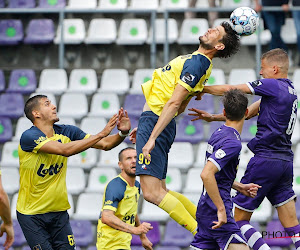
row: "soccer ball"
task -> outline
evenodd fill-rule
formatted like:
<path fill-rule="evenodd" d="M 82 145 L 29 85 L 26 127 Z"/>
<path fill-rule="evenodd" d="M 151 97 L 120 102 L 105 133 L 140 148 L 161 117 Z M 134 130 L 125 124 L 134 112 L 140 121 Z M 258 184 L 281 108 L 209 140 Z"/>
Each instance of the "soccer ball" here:
<path fill-rule="evenodd" d="M 257 14 L 252 8 L 246 7 L 241 7 L 237 8 L 232 12 L 230 16 L 230 20 L 232 24 L 233 29 L 240 35 L 249 35 L 253 34 L 256 30 L 259 24 L 259 18 Z"/>

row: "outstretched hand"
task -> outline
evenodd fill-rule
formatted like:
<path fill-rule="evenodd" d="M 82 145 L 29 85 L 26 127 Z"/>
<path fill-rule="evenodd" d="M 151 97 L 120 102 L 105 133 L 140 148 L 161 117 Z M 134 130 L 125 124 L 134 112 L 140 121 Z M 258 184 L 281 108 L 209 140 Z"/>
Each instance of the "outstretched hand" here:
<path fill-rule="evenodd" d="M 116 125 L 117 123 L 118 118 L 118 114 L 116 114 L 112 116 L 109 121 L 101 132 L 103 133 L 104 137 L 108 136 Z"/>
<path fill-rule="evenodd" d="M 128 134 L 128 133 L 131 128 L 131 123 L 129 118 L 128 115 L 127 111 L 123 109 L 123 107 L 122 106 L 119 110 L 117 126 L 118 130 L 122 132 L 124 134 Z"/>
<path fill-rule="evenodd" d="M 129 136 L 129 140 L 134 144 L 136 143 L 136 139 L 137 127 L 136 127 L 130 132 Z"/>
<path fill-rule="evenodd" d="M 201 120 L 199 119 L 209 122 L 213 121 L 213 117 L 212 114 L 209 113 L 205 111 L 194 108 L 191 108 L 187 110 L 191 111 L 195 113 L 188 113 L 188 115 L 193 116 L 195 116 L 195 118 L 190 121 L 192 121 Z"/>

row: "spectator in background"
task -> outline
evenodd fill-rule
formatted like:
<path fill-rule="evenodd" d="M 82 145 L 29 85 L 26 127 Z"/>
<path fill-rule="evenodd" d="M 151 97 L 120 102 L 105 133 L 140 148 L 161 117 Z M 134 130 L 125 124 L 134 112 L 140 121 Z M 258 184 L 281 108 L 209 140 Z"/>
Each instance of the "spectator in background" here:
<path fill-rule="evenodd" d="M 299 54 L 300 52 L 300 11 L 292 11 L 293 18 L 295 23 L 295 26 L 297 34 L 297 44 Z M 300 5 L 300 0 L 293 0 L 292 2 L 293 6 L 295 6 L 299 7 Z M 298 66 L 300 66 L 300 57 L 298 60 Z"/>

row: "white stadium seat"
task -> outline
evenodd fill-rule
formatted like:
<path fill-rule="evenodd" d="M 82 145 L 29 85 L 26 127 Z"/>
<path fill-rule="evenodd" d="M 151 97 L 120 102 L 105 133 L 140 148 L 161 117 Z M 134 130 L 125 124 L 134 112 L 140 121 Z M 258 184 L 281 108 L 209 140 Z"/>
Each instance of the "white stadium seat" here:
<path fill-rule="evenodd" d="M 127 8 L 127 0 L 99 0 L 99 8 L 102 9 L 119 9 L 121 10 Z"/>
<path fill-rule="evenodd" d="M 242 143 L 242 147 L 241 151 L 240 158 L 239 166 L 243 168 L 246 168 L 248 164 L 248 163 L 250 160 L 254 155 L 251 150 L 247 147 L 247 143 Z"/>
<path fill-rule="evenodd" d="M 286 44 L 296 44 L 297 42 L 297 34 L 294 21 L 293 18 L 287 18 L 285 19 L 285 23 L 282 27 L 281 32 L 281 36 L 283 40 Z"/>
<path fill-rule="evenodd" d="M 141 45 L 145 43 L 148 35 L 147 25 L 145 20 L 143 19 L 123 19 L 121 22 L 120 26 L 117 40 L 117 44 L 122 45 Z"/>
<path fill-rule="evenodd" d="M 19 161 L 18 150 L 19 142 L 7 142 L 3 144 L 2 155 L 0 163 L 1 168 L 8 167 L 19 167 Z"/>
<path fill-rule="evenodd" d="M 18 191 L 19 189 L 19 169 L 15 167 L 13 168 L 1 168 L 1 179 L 4 190 L 8 193 L 7 194 L 11 195 Z"/>
<path fill-rule="evenodd" d="M 73 216 L 74 219 L 83 220 L 90 220 L 97 221 L 99 217 L 101 211 L 102 203 L 102 194 L 96 193 L 81 193 L 78 198 L 77 202 L 76 211 Z"/>
<path fill-rule="evenodd" d="M 221 69 L 215 69 L 215 67 L 212 71 L 210 76 L 206 84 L 207 86 L 214 85 L 221 85 L 226 84 L 225 75 L 223 70 Z"/>
<path fill-rule="evenodd" d="M 76 9 L 95 9 L 97 6 L 97 0 L 84 0 L 86 1 L 78 0 L 69 0 L 67 7 L 67 8 Z"/>
<path fill-rule="evenodd" d="M 15 135 L 12 139 L 14 140 L 12 141 L 19 141 L 23 132 L 28 129 L 32 127 L 33 125 L 31 121 L 26 117 L 20 117 L 17 122 L 16 126 Z"/>
<path fill-rule="evenodd" d="M 293 185 L 293 189 L 297 195 L 300 195 L 300 169 L 299 167 L 295 167 L 297 168 L 294 168 L 294 174 Z M 299 166 L 299 162 L 297 162 L 297 166 Z M 295 151 L 298 153 L 299 153 L 299 150 Z M 298 157 L 297 157 L 298 159 L 300 158 Z M 299 149 L 299 146 L 298 147 Z"/>
<path fill-rule="evenodd" d="M 56 107 L 57 105 L 55 95 L 52 93 L 47 93 L 43 92 L 41 93 L 36 92 L 34 93 L 33 93 L 29 96 L 32 97 L 38 95 L 46 95 L 53 105 L 54 104 Z"/>
<path fill-rule="evenodd" d="M 117 172 L 116 169 L 112 168 L 105 168 L 97 167 L 91 169 L 88 180 L 88 185 L 86 189 L 86 193 L 87 192 L 103 193 L 106 186 L 108 182 L 117 176 Z"/>
<path fill-rule="evenodd" d="M 97 167 L 112 167 L 119 168 L 118 163 L 118 155 L 120 151 L 121 150 L 127 147 L 127 144 L 123 142 L 116 147 L 108 151 L 105 151 L 101 150 L 100 153 L 100 159 L 98 163 L 97 162 Z"/>
<path fill-rule="evenodd" d="M 172 0 L 161 0 L 160 7 L 161 10 L 168 9 L 181 9 L 188 8 L 188 0 L 180 0 L 176 1 Z"/>
<path fill-rule="evenodd" d="M 298 94 L 299 96 L 300 94 L 300 83 L 299 85 L 300 79 L 300 68 L 296 68 L 294 71 L 292 80 L 294 84 L 294 87 Z"/>
<path fill-rule="evenodd" d="M 131 0 L 131 3 L 129 7 L 131 9 L 153 9 L 153 10 L 157 9 L 159 5 L 158 0 Z"/>
<path fill-rule="evenodd" d="M 229 76 L 228 84 L 232 85 L 241 84 L 254 81 L 257 79 L 256 74 L 254 69 L 231 69 Z"/>
<path fill-rule="evenodd" d="M 88 113 L 88 105 L 87 98 L 85 94 L 77 93 L 64 93 L 61 97 L 59 105 L 59 115 L 57 116 L 67 117 L 71 117 L 75 119 L 80 119 Z"/>
<path fill-rule="evenodd" d="M 102 75 L 100 89 L 99 87 L 98 92 L 104 93 L 103 92 L 107 93 L 108 92 L 118 94 L 123 94 L 128 91 L 130 86 L 129 77 L 128 71 L 125 69 L 105 69 Z"/>
<path fill-rule="evenodd" d="M 97 164 L 99 152 L 99 150 L 97 149 L 90 148 L 80 153 L 68 157 L 68 167 L 73 168 L 78 168 L 89 169 L 93 167 Z"/>
<path fill-rule="evenodd" d="M 166 187 L 171 190 L 177 192 L 181 192 L 182 188 L 182 179 L 180 170 L 177 168 L 169 168 L 167 172 L 166 180 Z"/>
<path fill-rule="evenodd" d="M 232 0 L 224 0 L 220 1 L 222 2 L 222 7 L 230 7 L 234 8 L 241 7 L 250 7 L 251 3 L 251 0 L 238 0 L 240 1 Z"/>
<path fill-rule="evenodd" d="M 174 142 L 170 150 L 168 157 L 168 166 L 172 168 L 173 167 L 184 169 L 187 169 L 193 165 L 194 161 L 194 157 L 192 144 L 188 142 Z"/>
<path fill-rule="evenodd" d="M 143 200 L 142 208 L 142 212 L 139 215 L 140 220 L 147 221 L 164 221 L 164 222 L 169 218 L 169 214 L 162 209 L 155 205 L 145 200 Z"/>
<path fill-rule="evenodd" d="M 144 93 L 142 91 L 141 85 L 146 82 L 152 79 L 152 76 L 154 69 L 136 69 L 133 76 L 132 86 L 130 90 L 129 89 L 130 94 L 140 94 Z"/>
<path fill-rule="evenodd" d="M 106 125 L 107 123 L 106 119 L 102 117 L 86 117 L 81 120 L 80 129 L 89 134 L 94 135 L 102 131 Z"/>
<path fill-rule="evenodd" d="M 60 95 L 67 90 L 68 82 L 66 71 L 63 69 L 43 69 L 41 73 L 39 82 L 39 86 L 36 90 L 36 92 L 45 93 L 43 92 L 50 93 Z"/>
<path fill-rule="evenodd" d="M 207 142 L 202 142 L 198 145 L 198 149 L 196 155 L 196 159 L 193 165 L 193 167 L 199 168 L 203 168 L 205 163 L 206 158 Z"/>
<path fill-rule="evenodd" d="M 92 98 L 90 111 L 87 115 L 91 117 L 97 116 L 95 117 L 104 117 L 108 119 L 112 117 L 114 114 L 118 113 L 118 111 L 120 107 L 119 99 L 117 95 L 118 94 L 112 93 L 95 93 Z"/>
<path fill-rule="evenodd" d="M 264 222 L 269 220 L 272 214 L 272 206 L 270 202 L 265 198 L 259 207 L 259 208 L 256 209 L 251 217 L 252 222 L 253 221 Z"/>
<path fill-rule="evenodd" d="M 66 181 L 68 193 L 72 194 L 77 195 L 84 191 L 86 185 L 85 181 L 85 177 L 84 172 L 82 168 L 72 168 L 68 167 L 67 170 Z"/>
<path fill-rule="evenodd" d="M 183 192 L 188 193 L 200 193 L 201 195 L 203 188 L 203 183 L 201 178 L 200 175 L 203 169 L 204 168 L 192 168 L 188 170 L 185 187 L 183 190 Z"/>
<path fill-rule="evenodd" d="M 69 79 L 69 87 L 67 91 L 69 92 L 78 93 L 91 94 L 97 90 L 98 86 L 97 75 L 95 70 L 93 69 L 73 69 L 71 72 Z"/>
<path fill-rule="evenodd" d="M 155 22 L 155 42 L 158 44 L 164 44 L 166 39 L 166 26 L 165 19 L 156 19 Z M 177 40 L 178 36 L 178 29 L 176 20 L 172 18 L 168 19 L 168 43 L 171 44 L 175 42 Z M 153 40 L 153 32 L 152 28 L 150 28 L 149 33 L 149 37 L 147 41 L 148 44 L 151 44 Z"/>
<path fill-rule="evenodd" d="M 63 40 L 65 44 L 79 44 L 83 42 L 85 37 L 85 27 L 84 22 L 82 19 L 76 18 L 78 19 L 64 19 L 63 22 L 63 28 L 64 26 L 63 35 Z M 61 27 L 59 26 L 57 30 L 57 34 L 54 40 L 54 44 L 59 44 L 61 41 Z"/>
<path fill-rule="evenodd" d="M 258 32 L 260 32 L 260 40 L 262 45 L 265 45 L 269 43 L 271 39 L 271 35 L 270 30 L 264 29 L 264 23 L 262 18 L 260 18 L 259 26 L 258 27 L 256 32 L 251 35 L 247 36 L 242 36 L 241 39 L 241 44 L 244 45 L 251 45 L 255 46 L 257 44 L 258 38 Z"/>

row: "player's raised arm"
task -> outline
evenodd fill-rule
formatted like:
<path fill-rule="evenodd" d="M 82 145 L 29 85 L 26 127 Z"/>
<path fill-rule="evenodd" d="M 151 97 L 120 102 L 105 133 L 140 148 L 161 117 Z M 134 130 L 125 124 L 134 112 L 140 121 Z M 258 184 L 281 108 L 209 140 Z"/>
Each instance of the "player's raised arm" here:
<path fill-rule="evenodd" d="M 250 89 L 247 84 L 243 84 L 231 85 L 225 84 L 227 85 L 219 85 L 209 86 L 205 86 L 203 90 L 204 93 L 208 93 L 213 95 L 220 96 L 224 95 L 224 93 L 232 89 L 238 89 L 242 91 L 247 94 L 252 94 L 251 90 Z"/>
<path fill-rule="evenodd" d="M 205 120 L 206 122 L 219 121 L 225 121 L 226 119 L 224 115 L 225 114 L 211 114 L 205 111 L 199 109 L 193 108 L 187 110 L 191 111 L 195 113 L 189 113 L 187 114 L 195 118 L 190 121 L 202 120 Z"/>

